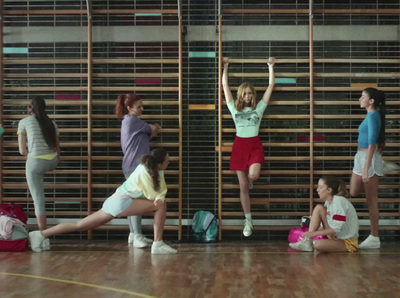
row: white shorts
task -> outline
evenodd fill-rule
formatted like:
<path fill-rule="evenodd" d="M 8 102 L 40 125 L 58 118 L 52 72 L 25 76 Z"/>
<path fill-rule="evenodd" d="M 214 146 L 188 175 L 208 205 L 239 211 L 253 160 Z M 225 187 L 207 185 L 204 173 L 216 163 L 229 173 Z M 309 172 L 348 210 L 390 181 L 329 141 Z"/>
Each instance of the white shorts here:
<path fill-rule="evenodd" d="M 368 170 L 368 176 L 369 178 L 375 175 L 380 176 L 384 176 L 386 173 L 383 163 L 382 155 L 378 152 L 380 151 L 375 151 L 372 158 L 370 166 Z M 366 159 L 368 151 L 358 151 L 356 155 L 355 154 L 353 172 L 357 175 L 362 176 L 363 174 Z"/>
<path fill-rule="evenodd" d="M 106 213 L 111 215 L 115 217 L 119 214 L 126 210 L 130 205 L 132 201 L 132 198 L 122 198 L 114 194 L 114 195 L 111 196 L 104 202 L 101 210 Z"/>

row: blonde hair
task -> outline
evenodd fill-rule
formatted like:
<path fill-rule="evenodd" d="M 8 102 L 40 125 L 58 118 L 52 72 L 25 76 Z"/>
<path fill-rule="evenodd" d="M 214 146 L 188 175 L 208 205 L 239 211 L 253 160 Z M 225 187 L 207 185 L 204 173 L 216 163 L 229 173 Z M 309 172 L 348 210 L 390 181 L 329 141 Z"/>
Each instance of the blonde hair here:
<path fill-rule="evenodd" d="M 242 111 L 244 107 L 245 104 L 243 99 L 246 88 L 250 88 L 250 89 L 253 94 L 253 96 L 251 104 L 251 108 L 254 110 L 256 107 L 256 91 L 254 87 L 251 83 L 245 82 L 240 85 L 237 92 L 237 98 L 235 102 L 235 109 L 238 111 Z"/>

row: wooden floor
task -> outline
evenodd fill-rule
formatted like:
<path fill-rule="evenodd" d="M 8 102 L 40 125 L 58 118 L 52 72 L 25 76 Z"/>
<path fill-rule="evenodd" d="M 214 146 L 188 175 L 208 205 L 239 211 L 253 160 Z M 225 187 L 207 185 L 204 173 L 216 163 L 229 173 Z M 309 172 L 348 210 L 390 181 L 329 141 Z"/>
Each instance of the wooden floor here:
<path fill-rule="evenodd" d="M 331 254 L 296 252 L 290 249 L 285 242 L 225 242 L 214 244 L 171 243 L 180 252 L 176 255 L 151 255 L 150 249 L 135 249 L 124 242 L 109 242 L 58 240 L 53 242 L 51 251 L 40 253 L 25 252 L 19 253 L 0 253 L 0 298 L 38 297 L 42 298 L 55 297 L 175 297 L 341 297 L 400 297 L 400 242 L 392 243 L 384 243 L 380 250 L 364 251 L 352 254 L 344 253 Z"/>

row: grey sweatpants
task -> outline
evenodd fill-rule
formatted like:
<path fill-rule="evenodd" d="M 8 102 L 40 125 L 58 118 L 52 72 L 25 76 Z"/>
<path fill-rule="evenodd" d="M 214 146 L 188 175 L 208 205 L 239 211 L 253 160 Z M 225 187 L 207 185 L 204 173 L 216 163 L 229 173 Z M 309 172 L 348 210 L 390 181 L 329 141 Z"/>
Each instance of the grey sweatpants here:
<path fill-rule="evenodd" d="M 141 225 L 142 216 L 127 216 L 130 230 L 131 233 L 136 234 L 142 234 L 142 230 Z M 131 173 L 124 173 L 125 179 L 128 179 Z"/>
<path fill-rule="evenodd" d="M 50 160 L 43 159 L 31 157 L 28 157 L 26 164 L 26 177 L 28 185 L 33 201 L 34 201 L 35 213 L 36 216 L 43 215 L 45 214 L 45 207 L 44 184 L 44 175 L 49 171 L 53 170 L 57 167 L 58 161 L 57 155 L 54 159 Z"/>

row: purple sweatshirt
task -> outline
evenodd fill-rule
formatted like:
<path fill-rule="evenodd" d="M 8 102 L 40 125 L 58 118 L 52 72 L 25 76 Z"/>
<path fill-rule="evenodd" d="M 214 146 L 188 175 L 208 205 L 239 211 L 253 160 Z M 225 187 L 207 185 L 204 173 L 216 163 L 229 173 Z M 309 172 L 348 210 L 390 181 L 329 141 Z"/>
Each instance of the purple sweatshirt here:
<path fill-rule="evenodd" d="M 140 157 L 145 154 L 150 154 L 150 149 L 149 138 L 151 135 L 151 129 L 150 125 L 145 122 L 134 115 L 125 115 L 122 121 L 121 126 L 121 144 L 122 150 L 124 155 L 122 165 L 123 172 L 124 174 L 133 172 L 139 163 Z"/>

